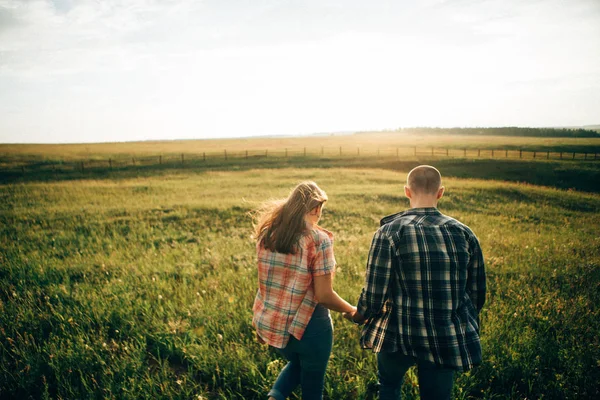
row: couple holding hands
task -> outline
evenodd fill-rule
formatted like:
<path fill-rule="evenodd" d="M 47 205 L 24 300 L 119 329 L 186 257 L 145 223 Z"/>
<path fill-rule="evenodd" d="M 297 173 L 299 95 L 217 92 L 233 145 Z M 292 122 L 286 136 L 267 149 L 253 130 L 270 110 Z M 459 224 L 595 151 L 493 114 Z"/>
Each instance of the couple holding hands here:
<path fill-rule="evenodd" d="M 344 313 L 344 318 L 363 326 L 360 341 L 363 348 L 372 350 L 377 356 L 380 399 L 399 399 L 404 375 L 412 365 L 417 364 L 421 399 L 451 399 L 455 371 L 465 371 L 480 363 L 482 358 L 479 334 L 479 313 L 485 301 L 486 285 L 483 256 L 477 237 L 466 225 L 438 211 L 437 204 L 444 192 L 439 171 L 432 166 L 420 165 L 409 172 L 404 192 L 410 203 L 410 210 L 384 217 L 372 240 L 367 262 L 365 283 L 355 308 L 333 290 L 332 282 L 336 263 L 333 251 L 333 234 L 317 225 L 328 195 L 313 182 L 303 182 L 297 185 L 286 199 L 265 204 L 256 214 L 255 227 L 259 287 L 253 307 L 253 323 L 259 341 L 273 347 L 288 360 L 268 394 L 270 400 L 285 400 L 299 384 L 303 400 L 322 399 L 326 368 L 332 350 L 333 332 L 330 310 Z"/>

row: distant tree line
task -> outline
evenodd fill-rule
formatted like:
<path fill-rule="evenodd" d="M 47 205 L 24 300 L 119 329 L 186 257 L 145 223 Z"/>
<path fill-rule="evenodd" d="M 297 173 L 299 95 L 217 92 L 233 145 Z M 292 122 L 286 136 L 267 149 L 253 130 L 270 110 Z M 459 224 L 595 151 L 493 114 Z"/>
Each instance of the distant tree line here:
<path fill-rule="evenodd" d="M 578 128 L 536 128 L 514 127 L 471 128 L 457 128 L 416 127 L 412 128 L 400 128 L 399 131 L 403 132 L 421 134 L 439 134 L 462 135 L 519 136 L 542 137 L 567 137 L 590 138 L 595 138 L 600 137 L 600 132 L 594 130 Z"/>

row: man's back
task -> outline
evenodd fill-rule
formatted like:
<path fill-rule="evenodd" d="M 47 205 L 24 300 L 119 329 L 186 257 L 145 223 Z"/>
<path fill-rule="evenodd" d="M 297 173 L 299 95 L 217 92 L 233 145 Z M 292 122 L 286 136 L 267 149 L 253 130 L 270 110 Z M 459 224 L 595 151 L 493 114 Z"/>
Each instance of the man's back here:
<path fill-rule="evenodd" d="M 465 371 L 481 361 L 478 314 L 485 300 L 485 277 L 483 259 L 477 238 L 467 226 L 452 218 L 441 214 L 435 207 L 425 208 L 416 208 L 384 218 L 380 228 L 374 236 L 367 266 L 367 283 L 359 301 L 359 311 L 369 319 L 361 339 L 362 346 L 377 352 L 400 352 L 441 365 Z"/>

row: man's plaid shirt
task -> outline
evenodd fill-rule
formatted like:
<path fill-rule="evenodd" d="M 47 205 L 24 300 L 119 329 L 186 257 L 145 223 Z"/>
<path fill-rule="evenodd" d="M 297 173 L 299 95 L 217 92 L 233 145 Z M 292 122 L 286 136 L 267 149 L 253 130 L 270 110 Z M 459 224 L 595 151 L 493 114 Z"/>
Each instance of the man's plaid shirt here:
<path fill-rule="evenodd" d="M 368 319 L 361 336 L 361 345 L 376 352 L 392 352 L 401 351 L 405 354 L 464 371 L 481 362 L 481 348 L 479 336 L 479 313 L 485 301 L 486 285 L 483 256 L 478 240 L 470 228 L 456 220 L 441 213 L 435 208 L 416 208 L 383 218 L 380 227 L 373 237 L 367 264 L 366 282 L 358 302 L 358 312 Z"/>

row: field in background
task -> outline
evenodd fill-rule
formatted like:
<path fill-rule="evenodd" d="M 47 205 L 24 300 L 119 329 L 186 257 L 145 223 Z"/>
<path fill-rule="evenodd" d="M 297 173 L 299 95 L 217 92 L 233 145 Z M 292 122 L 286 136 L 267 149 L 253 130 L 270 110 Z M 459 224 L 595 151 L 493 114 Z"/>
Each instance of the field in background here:
<path fill-rule="evenodd" d="M 418 163 L 429 162 L 439 167 L 445 177 L 446 195 L 440 204 L 441 211 L 458 218 L 472 227 L 480 239 L 487 261 L 489 294 L 482 318 L 483 365 L 458 377 L 454 395 L 456 399 L 598 398 L 600 375 L 600 161 L 471 160 L 418 157 L 407 160 L 330 157 L 213 161 L 203 165 L 142 166 L 31 175 L 0 187 L 0 398 L 97 398 L 262 399 L 282 365 L 277 355 L 255 342 L 250 322 L 256 275 L 249 211 L 266 198 L 283 196 L 301 179 L 315 179 L 330 196 L 321 224 L 335 233 L 338 268 L 334 287 L 340 294 L 355 303 L 364 279 L 364 267 L 371 238 L 381 217 L 408 207 L 401 194 L 406 172 Z M 329 399 L 372 399 L 375 392 L 376 372 L 374 355 L 359 348 L 357 328 L 335 315 L 335 346 L 327 377 L 326 394 Z M 415 370 L 410 370 L 403 388 L 404 399 L 419 398 Z M 532 139 L 538 147 L 544 138 L 504 138 L 504 147 Z M 78 157 L 74 147 L 63 148 L 47 157 Z M 12 165 L 20 155 L 12 150 L 2 159 Z M 127 155 L 138 144 L 124 144 L 115 146 Z M 21 154 L 28 159 L 47 156 L 30 150 Z M 578 145 L 589 151 L 599 142 Z M 553 144 L 565 146 L 565 138 Z"/>
<path fill-rule="evenodd" d="M 243 153 L 247 151 L 258 154 L 268 151 L 273 152 L 283 152 L 287 148 L 291 154 L 300 154 L 306 149 L 309 154 L 321 154 L 322 148 L 329 154 L 337 154 L 340 147 L 345 148 L 347 154 L 355 155 L 358 148 L 365 154 L 376 154 L 378 149 L 411 149 L 416 146 L 425 150 L 431 147 L 474 150 L 479 149 L 485 150 L 498 149 L 535 151 L 600 153 L 600 138 L 557 138 L 461 135 L 419 134 L 399 132 L 378 132 L 344 135 L 235 139 L 207 140 L 157 141 L 122 143 L 83 144 L 41 145 L 22 145 L 0 144 L 0 156 L 3 160 L 13 162 L 37 160 L 56 161 L 91 160 L 137 156 L 138 158 L 146 156 L 192 154 L 196 155 L 207 154 L 222 154 L 226 150 L 231 153 Z"/>
<path fill-rule="evenodd" d="M 433 163 L 442 167 L 447 175 L 464 178 L 499 179 L 600 193 L 600 138 L 554 138 L 462 135 L 456 136 L 380 132 L 373 134 L 361 134 L 338 136 L 320 136 L 293 138 L 153 142 L 65 145 L 0 145 L 0 184 L 30 182 L 46 182 L 79 179 L 120 179 L 139 176 L 155 176 L 179 170 L 243 170 L 261 168 L 332 168 L 336 167 L 377 168 L 397 170 L 407 170 L 421 163 Z"/>

